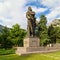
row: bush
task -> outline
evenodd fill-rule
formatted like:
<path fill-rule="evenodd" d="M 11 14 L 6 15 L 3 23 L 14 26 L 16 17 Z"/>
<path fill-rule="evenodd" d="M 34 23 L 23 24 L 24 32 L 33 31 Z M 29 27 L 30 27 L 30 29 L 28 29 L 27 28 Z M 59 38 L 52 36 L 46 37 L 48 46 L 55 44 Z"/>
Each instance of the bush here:
<path fill-rule="evenodd" d="M 0 49 L 0 55 L 4 55 L 13 54 L 15 53 L 15 49 L 6 49 L 8 50 L 4 49 Z"/>

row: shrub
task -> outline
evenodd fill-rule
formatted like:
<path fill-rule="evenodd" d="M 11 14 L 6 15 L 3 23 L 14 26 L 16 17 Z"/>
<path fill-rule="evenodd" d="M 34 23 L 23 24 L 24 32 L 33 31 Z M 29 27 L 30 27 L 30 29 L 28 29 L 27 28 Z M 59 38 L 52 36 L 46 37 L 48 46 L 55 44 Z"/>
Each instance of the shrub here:
<path fill-rule="evenodd" d="M 13 54 L 15 53 L 15 49 L 6 49 L 8 50 L 4 49 L 0 49 L 0 55 L 4 55 Z"/>

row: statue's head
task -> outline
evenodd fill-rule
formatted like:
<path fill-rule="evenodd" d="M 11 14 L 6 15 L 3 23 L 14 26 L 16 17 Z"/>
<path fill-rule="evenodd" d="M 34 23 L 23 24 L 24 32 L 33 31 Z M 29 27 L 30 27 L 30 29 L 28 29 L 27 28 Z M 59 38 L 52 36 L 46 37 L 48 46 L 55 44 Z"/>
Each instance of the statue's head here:
<path fill-rule="evenodd" d="M 28 10 L 31 11 L 32 11 L 32 9 L 29 5 Z"/>

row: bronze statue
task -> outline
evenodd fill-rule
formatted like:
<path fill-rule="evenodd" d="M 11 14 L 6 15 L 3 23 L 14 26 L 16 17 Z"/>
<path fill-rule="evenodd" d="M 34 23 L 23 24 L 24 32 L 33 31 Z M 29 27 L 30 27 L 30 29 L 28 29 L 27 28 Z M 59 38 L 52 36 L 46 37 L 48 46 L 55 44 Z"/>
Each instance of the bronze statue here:
<path fill-rule="evenodd" d="M 28 11 L 26 12 L 26 16 L 28 20 L 28 24 L 27 28 L 29 37 L 33 36 L 34 38 L 35 34 L 35 30 L 36 24 L 35 12 L 31 10 L 33 9 L 30 7 L 28 7 Z"/>

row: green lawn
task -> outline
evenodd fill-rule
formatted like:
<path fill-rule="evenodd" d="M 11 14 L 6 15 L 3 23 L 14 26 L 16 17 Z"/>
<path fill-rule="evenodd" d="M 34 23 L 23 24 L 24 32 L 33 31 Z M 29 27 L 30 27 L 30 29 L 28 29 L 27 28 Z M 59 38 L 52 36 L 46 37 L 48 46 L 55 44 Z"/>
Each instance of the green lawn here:
<path fill-rule="evenodd" d="M 60 52 L 55 52 L 53 53 L 40 54 L 31 54 L 29 55 L 19 56 L 15 54 L 5 55 L 0 55 L 0 60 L 60 60 Z"/>

